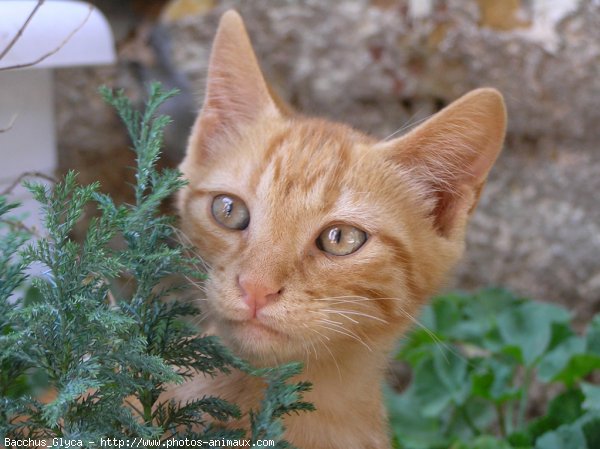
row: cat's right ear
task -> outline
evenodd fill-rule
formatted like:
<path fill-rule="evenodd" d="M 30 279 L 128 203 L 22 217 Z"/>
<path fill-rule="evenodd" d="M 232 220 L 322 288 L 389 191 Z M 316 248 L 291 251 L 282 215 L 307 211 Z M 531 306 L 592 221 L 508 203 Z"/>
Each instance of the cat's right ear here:
<path fill-rule="evenodd" d="M 248 123 L 262 115 L 278 116 L 280 113 L 262 73 L 241 17 L 235 10 L 230 10 L 222 15 L 214 41 L 209 64 L 204 104 L 193 128 L 188 151 L 200 154 L 207 150 L 211 140 L 221 135 L 228 134 L 241 124 Z"/>

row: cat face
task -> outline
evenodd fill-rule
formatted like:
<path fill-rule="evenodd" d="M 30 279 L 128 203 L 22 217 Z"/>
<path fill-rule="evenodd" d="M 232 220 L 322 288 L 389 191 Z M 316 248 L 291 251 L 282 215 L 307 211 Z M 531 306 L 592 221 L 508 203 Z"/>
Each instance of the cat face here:
<path fill-rule="evenodd" d="M 264 120 L 257 121 L 234 137 L 229 137 L 217 151 L 219 157 L 196 167 L 189 177 L 191 182 L 180 202 L 185 231 L 194 241 L 210 268 L 210 278 L 207 284 L 208 311 L 228 342 L 247 356 L 277 354 L 283 359 L 304 356 L 303 352 L 324 350 L 317 347 L 339 340 L 350 340 L 368 351 L 378 333 L 396 333 L 399 325 L 407 321 L 402 311 L 412 314 L 423 293 L 418 290 L 423 281 L 415 278 L 412 254 L 430 244 L 420 239 L 427 235 L 416 231 L 432 226 L 417 193 L 399 177 L 370 140 L 343 126 L 314 120 Z M 263 299 L 255 290 L 253 303 L 243 296 L 260 287 L 264 288 Z"/>
<path fill-rule="evenodd" d="M 181 168 L 190 185 L 181 191 L 178 201 L 183 229 L 209 266 L 205 311 L 215 330 L 231 348 L 248 359 L 269 363 L 349 351 L 382 351 L 409 325 L 423 300 L 435 291 L 462 252 L 464 228 L 489 170 L 501 146 L 504 129 L 504 111 L 501 96 L 491 89 L 474 91 L 402 138 L 382 143 L 343 125 L 291 114 L 272 97 L 260 71 L 239 15 L 229 11 L 222 19 L 212 52 L 205 102 L 190 139 L 187 155 Z"/>

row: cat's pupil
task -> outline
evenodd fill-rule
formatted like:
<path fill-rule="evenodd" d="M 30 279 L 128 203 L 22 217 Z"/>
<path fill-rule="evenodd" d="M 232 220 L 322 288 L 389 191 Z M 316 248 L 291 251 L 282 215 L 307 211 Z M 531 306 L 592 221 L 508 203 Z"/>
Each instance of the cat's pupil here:
<path fill-rule="evenodd" d="M 221 225 L 227 228 L 237 230 L 243 230 L 248 226 L 250 218 L 249 210 L 245 204 L 240 198 L 230 195 L 223 194 L 215 197 L 212 204 L 212 214 L 215 220 Z"/>
<path fill-rule="evenodd" d="M 367 239 L 367 234 L 362 230 L 351 225 L 344 224 L 335 225 L 325 228 L 316 240 L 316 246 L 320 249 L 332 255 L 341 256 L 350 254 L 354 252 L 364 244 Z"/>
<path fill-rule="evenodd" d="M 342 232 L 339 228 L 335 227 L 330 230 L 329 235 L 329 239 L 331 243 L 339 244 L 341 239 Z"/>
<path fill-rule="evenodd" d="M 231 217 L 233 209 L 233 201 L 229 198 L 224 198 L 222 199 L 223 205 L 223 212 L 226 217 Z"/>

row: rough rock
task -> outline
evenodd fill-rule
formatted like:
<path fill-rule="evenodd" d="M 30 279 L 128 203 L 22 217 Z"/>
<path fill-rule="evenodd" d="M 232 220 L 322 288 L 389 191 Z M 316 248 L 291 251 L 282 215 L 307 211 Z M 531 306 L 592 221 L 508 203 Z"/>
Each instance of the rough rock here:
<path fill-rule="evenodd" d="M 382 136 L 395 131 L 404 123 L 422 118 L 474 87 L 489 85 L 499 88 L 505 94 L 510 115 L 510 131 L 513 135 L 592 139 L 600 137 L 598 97 L 600 88 L 600 2 L 589 0 L 562 0 L 551 3 L 541 0 L 499 2 L 484 0 L 472 1 L 454 0 L 436 1 L 348 0 L 324 2 L 318 0 L 257 2 L 224 0 L 206 14 L 180 15 L 177 21 L 166 20 L 171 33 L 174 61 L 198 89 L 202 86 L 210 44 L 220 13 L 234 6 L 244 18 L 262 65 L 282 94 L 303 111 L 313 111 L 348 122 Z"/>

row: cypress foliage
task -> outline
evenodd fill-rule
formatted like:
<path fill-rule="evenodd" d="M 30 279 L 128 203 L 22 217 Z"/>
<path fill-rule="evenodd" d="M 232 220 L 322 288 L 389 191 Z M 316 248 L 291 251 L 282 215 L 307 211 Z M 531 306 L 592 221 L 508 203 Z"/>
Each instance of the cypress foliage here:
<path fill-rule="evenodd" d="M 185 184 L 176 170 L 157 170 L 164 127 L 169 123 L 168 117 L 157 114 L 158 106 L 175 94 L 156 83 L 151 85 L 145 112 L 136 111 L 121 91 L 115 93 L 103 87 L 100 92 L 106 101 L 115 107 L 128 130 L 137 162 L 134 204 L 117 206 L 109 196 L 98 192 L 98 185 L 78 186 L 75 173 L 70 172 L 52 188 L 36 183 L 26 184 L 42 208 L 47 235 L 24 246 L 29 236 L 5 216 L 16 206 L 0 198 L 0 255 L 0 438 L 60 438 L 97 442 L 102 438 L 185 439 L 240 438 L 246 435 L 245 429 L 227 430 L 217 424 L 242 416 L 238 406 L 215 397 L 206 397 L 181 404 L 158 400 L 169 383 L 181 382 L 198 373 L 229 373 L 233 368 L 264 377 L 268 383 L 261 409 L 252 412 L 248 439 L 275 439 L 279 447 L 292 447 L 282 439 L 284 414 L 312 409 L 312 405 L 302 401 L 302 393 L 310 388 L 309 384 L 287 382 L 300 371 L 299 365 L 293 364 L 257 371 L 235 356 L 214 337 L 203 336 L 183 317 L 198 314 L 199 310 L 179 298 L 184 297 L 186 285 L 178 280 L 183 275 L 194 280 L 202 276 L 197 268 L 199 262 L 186 247 L 177 242 L 172 218 L 159 213 L 159 204 Z M 38 293 L 34 300 L 26 301 L 20 291 L 26 281 L 24 271 L 32 262 L 44 266 L 44 277 L 31 280 L 31 285 Z M 91 220 L 85 239 L 80 244 L 70 238 L 73 228 L 91 204 L 98 208 L 98 217 Z M 120 290 L 114 287 L 119 279 L 126 279 L 130 288 Z M 41 391 L 53 399 L 39 402 Z M 115 241 L 124 242 L 118 250 L 114 249 Z"/>

